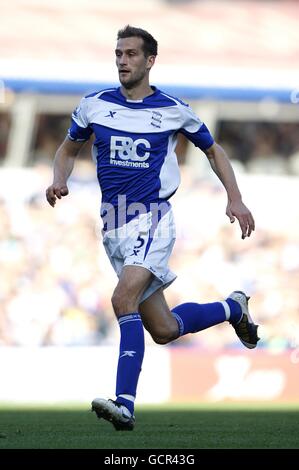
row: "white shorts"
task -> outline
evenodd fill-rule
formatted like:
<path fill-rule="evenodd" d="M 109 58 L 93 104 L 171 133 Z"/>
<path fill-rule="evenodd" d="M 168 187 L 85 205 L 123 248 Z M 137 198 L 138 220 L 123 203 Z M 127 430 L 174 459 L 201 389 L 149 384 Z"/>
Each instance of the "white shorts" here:
<path fill-rule="evenodd" d="M 106 252 L 113 267 L 117 275 L 120 276 L 123 266 L 134 265 L 143 267 L 150 271 L 154 276 L 153 280 L 144 293 L 141 299 L 143 301 L 161 287 L 166 288 L 176 279 L 176 275 L 168 268 L 168 261 L 172 251 L 175 241 L 175 224 L 171 207 L 168 212 L 162 216 L 160 220 L 153 220 L 152 212 L 148 212 L 140 215 L 121 227 L 104 233 L 103 238 L 103 242 Z"/>

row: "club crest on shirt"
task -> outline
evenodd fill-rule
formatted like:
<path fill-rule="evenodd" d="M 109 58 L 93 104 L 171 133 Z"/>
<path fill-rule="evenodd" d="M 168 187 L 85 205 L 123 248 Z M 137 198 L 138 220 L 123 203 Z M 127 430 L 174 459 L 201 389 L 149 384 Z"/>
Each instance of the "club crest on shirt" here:
<path fill-rule="evenodd" d="M 152 111 L 151 121 L 151 125 L 158 128 L 161 128 L 162 120 L 162 114 L 158 111 Z"/>

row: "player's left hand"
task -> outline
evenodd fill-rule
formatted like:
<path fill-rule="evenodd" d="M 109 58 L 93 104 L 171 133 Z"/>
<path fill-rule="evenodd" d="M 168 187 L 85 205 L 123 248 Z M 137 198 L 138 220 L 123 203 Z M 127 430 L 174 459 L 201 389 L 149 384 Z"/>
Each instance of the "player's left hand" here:
<path fill-rule="evenodd" d="M 250 236 L 255 229 L 255 224 L 253 216 L 249 210 L 241 200 L 237 201 L 229 201 L 226 210 L 226 214 L 229 218 L 231 223 L 235 222 L 235 218 L 237 218 L 241 229 L 242 235 L 242 240 Z"/>

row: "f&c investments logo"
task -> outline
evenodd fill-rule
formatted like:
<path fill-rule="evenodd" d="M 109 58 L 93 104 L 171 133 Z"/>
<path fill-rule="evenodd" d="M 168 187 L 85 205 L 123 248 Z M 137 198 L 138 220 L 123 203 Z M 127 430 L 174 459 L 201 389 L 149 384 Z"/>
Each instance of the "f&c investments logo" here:
<path fill-rule="evenodd" d="M 147 161 L 150 156 L 150 151 L 151 147 L 150 143 L 147 139 L 141 138 L 134 140 L 130 137 L 120 136 L 111 136 L 110 145 L 110 163 L 114 165 L 138 168 L 149 168 L 149 164 Z"/>

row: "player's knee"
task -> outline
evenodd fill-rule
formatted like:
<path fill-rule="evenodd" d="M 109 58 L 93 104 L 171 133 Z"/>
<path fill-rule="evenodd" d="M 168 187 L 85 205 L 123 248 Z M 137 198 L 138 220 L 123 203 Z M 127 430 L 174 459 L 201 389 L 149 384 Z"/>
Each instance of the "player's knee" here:
<path fill-rule="evenodd" d="M 120 314 L 124 307 L 124 300 L 122 295 L 115 291 L 112 296 L 111 298 L 111 302 L 115 313 L 116 315 Z"/>
<path fill-rule="evenodd" d="M 130 299 L 129 295 L 124 295 L 117 291 L 115 291 L 112 296 L 111 300 L 114 311 L 116 316 L 118 316 L 124 314 L 133 312 L 137 310 L 137 308 L 132 298 Z"/>
<path fill-rule="evenodd" d="M 155 343 L 162 345 L 168 344 L 169 343 L 177 338 L 179 334 L 178 332 L 178 328 L 167 328 L 153 334 L 152 332 L 152 337 Z"/>

